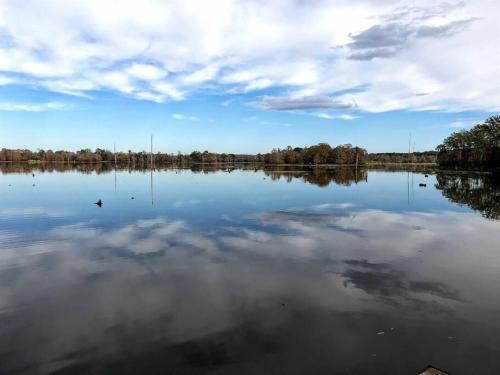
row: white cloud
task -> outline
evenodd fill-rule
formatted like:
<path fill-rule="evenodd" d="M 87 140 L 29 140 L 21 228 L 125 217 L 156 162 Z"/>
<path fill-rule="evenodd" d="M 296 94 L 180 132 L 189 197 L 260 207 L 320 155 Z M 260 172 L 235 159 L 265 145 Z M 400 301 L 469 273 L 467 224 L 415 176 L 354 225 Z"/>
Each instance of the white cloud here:
<path fill-rule="evenodd" d="M 153 90 L 164 96 L 168 97 L 176 101 L 183 100 L 184 98 L 184 94 L 170 84 L 165 82 L 159 82 L 161 83 L 157 83 L 152 86 Z"/>
<path fill-rule="evenodd" d="M 332 120 L 337 119 L 344 120 L 348 121 L 357 119 L 360 116 L 356 116 L 348 114 L 340 114 L 340 115 L 321 112 L 318 112 L 314 113 L 313 111 L 312 115 L 316 117 L 328 120 Z"/>
<path fill-rule="evenodd" d="M 0 86 L 13 84 L 17 82 L 16 81 L 14 78 L 3 76 L 0 75 Z"/>
<path fill-rule="evenodd" d="M 413 1 L 376 0 L 293 2 L 264 2 L 260 0 L 171 1 L 145 0 L 141 2 L 127 1 L 117 6 L 113 0 L 74 0 L 69 3 L 62 0 L 40 0 L 26 5 L 14 0 L 4 0 L 0 5 L 0 27 L 3 36 L 0 45 L 0 84 L 9 84 L 21 74 L 23 83 L 70 95 L 92 96 L 92 91 L 111 90 L 130 97 L 158 102 L 181 100 L 208 86 L 213 93 L 241 93 L 273 88 L 277 97 L 293 100 L 303 97 L 329 97 L 338 102 L 356 103 L 360 110 L 375 112 L 394 110 L 500 110 L 498 79 L 500 72 L 499 27 L 493 14 L 498 13 L 498 5 L 492 0 L 442 2 L 425 0 L 415 6 Z"/>
<path fill-rule="evenodd" d="M 339 115 L 338 118 L 344 120 L 354 120 L 360 117 L 356 116 L 355 116 L 347 114 L 341 114 L 343 115 Z"/>
<path fill-rule="evenodd" d="M 189 116 L 177 113 L 173 113 L 171 117 L 176 120 L 187 121 L 199 121 L 199 118 L 198 118 L 194 116 Z"/>
<path fill-rule="evenodd" d="M 335 118 L 334 116 L 326 113 L 320 112 L 321 113 L 316 113 L 315 116 L 319 118 L 330 120 Z"/>
<path fill-rule="evenodd" d="M 448 127 L 453 128 L 461 129 L 473 127 L 475 125 L 479 123 L 482 123 L 483 121 L 482 119 L 472 118 L 461 118 L 454 121 L 448 125 Z"/>
<path fill-rule="evenodd" d="M 128 68 L 127 71 L 130 75 L 136 78 L 144 80 L 155 80 L 163 78 L 167 75 L 167 72 L 152 65 L 140 64 L 135 63 Z"/>
<path fill-rule="evenodd" d="M 54 102 L 41 103 L 37 104 L 27 103 L 22 103 L 4 102 L 0 104 L 0 111 L 11 111 L 34 112 L 39 112 L 51 110 L 60 110 L 69 109 L 70 105 L 64 103 Z"/>

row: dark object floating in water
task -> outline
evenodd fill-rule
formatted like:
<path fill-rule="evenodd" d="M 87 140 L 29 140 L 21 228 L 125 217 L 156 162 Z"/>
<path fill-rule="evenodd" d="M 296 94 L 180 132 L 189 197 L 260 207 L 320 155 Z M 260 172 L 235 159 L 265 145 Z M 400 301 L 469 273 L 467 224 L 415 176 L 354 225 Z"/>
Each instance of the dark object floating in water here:
<path fill-rule="evenodd" d="M 134 200 L 135 199 L 132 195 L 131 199 Z"/>
<path fill-rule="evenodd" d="M 428 365 L 430 366 L 428 366 L 420 372 L 419 371 L 418 375 L 451 375 L 451 374 L 435 367 Z"/>
<path fill-rule="evenodd" d="M 32 177 L 35 177 L 35 174 L 33 172 Z"/>
<path fill-rule="evenodd" d="M 96 202 L 95 203 L 96 205 L 100 207 L 102 207 L 103 203 L 101 199 L 100 199 Z"/>
<path fill-rule="evenodd" d="M 419 183 L 419 186 L 422 187 L 426 187 L 426 184 L 424 183 Z"/>
<path fill-rule="evenodd" d="M 425 177 L 428 178 L 428 176 L 429 175 L 425 174 Z"/>
<path fill-rule="evenodd" d="M 35 187 L 35 184 L 31 185 L 34 187 Z"/>

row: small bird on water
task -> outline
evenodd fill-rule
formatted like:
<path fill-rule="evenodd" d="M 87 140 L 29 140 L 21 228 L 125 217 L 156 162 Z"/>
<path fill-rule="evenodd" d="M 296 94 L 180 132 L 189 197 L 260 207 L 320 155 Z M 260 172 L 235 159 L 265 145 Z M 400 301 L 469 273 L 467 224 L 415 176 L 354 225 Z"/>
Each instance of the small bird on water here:
<path fill-rule="evenodd" d="M 102 207 L 103 203 L 101 199 L 100 199 L 96 202 L 95 203 L 96 205 L 100 207 Z"/>

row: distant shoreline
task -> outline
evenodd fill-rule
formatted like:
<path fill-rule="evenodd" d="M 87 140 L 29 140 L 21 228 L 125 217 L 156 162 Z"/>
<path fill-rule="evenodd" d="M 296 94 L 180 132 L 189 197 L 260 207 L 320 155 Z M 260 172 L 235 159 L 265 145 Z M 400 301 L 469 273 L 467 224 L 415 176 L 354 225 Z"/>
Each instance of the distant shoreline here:
<path fill-rule="evenodd" d="M 153 163 L 157 166 L 180 165 L 233 165 L 240 164 L 266 166 L 288 166 L 311 167 L 317 168 L 328 167 L 356 167 L 356 164 L 349 163 L 343 164 L 330 164 L 332 163 L 316 164 L 290 163 L 272 163 L 245 161 L 223 162 L 196 162 L 183 163 Z M 115 165 L 114 161 L 63 161 L 40 161 L 36 160 L 30 161 L 19 161 L 10 160 L 6 161 L 0 161 L 0 163 L 13 163 L 33 165 L 45 164 L 76 165 L 100 165 L 98 164 Z M 358 167 L 381 166 L 438 166 L 438 163 L 426 163 L 422 162 L 418 163 L 376 162 L 366 162 L 357 164 Z M 144 165 L 149 167 L 150 163 L 135 163 L 117 162 L 116 165 Z"/>

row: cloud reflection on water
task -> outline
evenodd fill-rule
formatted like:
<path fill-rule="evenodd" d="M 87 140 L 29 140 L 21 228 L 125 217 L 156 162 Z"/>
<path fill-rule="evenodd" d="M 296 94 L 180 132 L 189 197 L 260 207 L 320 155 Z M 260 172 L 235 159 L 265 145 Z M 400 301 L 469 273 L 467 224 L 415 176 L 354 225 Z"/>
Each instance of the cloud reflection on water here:
<path fill-rule="evenodd" d="M 352 212 L 341 210 L 335 211 L 281 211 L 257 213 L 241 225 L 205 230 L 182 220 L 157 219 L 141 220 L 116 228 L 100 228 L 88 223 L 61 226 L 51 230 L 43 242 L 19 242 L 0 253 L 1 284 L 0 293 L 0 321 L 5 329 L 0 338 L 0 347 L 10 347 L 11 352 L 2 354 L 8 370 L 43 362 L 47 368 L 69 368 L 79 361 L 112 361 L 125 355 L 127 345 L 159 345 L 177 360 L 187 344 L 192 345 L 189 355 L 208 356 L 211 362 L 214 356 L 224 362 L 243 361 L 245 356 L 218 346 L 217 335 L 228 335 L 238 342 L 235 349 L 255 354 L 267 346 L 260 342 L 262 335 L 269 335 L 269 345 L 280 355 L 291 355 L 284 341 L 282 327 L 287 327 L 306 345 L 314 339 L 300 329 L 304 321 L 328 320 L 342 340 L 352 340 L 352 333 L 326 318 L 331 313 L 337 320 L 358 314 L 394 314 L 403 312 L 408 316 L 429 315 L 426 319 L 439 320 L 452 315 L 471 324 L 478 323 L 487 311 L 499 311 L 500 299 L 488 284 L 500 278 L 492 273 L 498 269 L 496 223 L 465 213 L 399 213 L 376 210 L 359 210 Z M 323 333 L 314 337 L 327 343 L 333 339 Z M 27 352 L 22 349 L 29 339 L 34 349 Z M 255 337 L 245 337 L 244 330 L 249 329 Z M 378 327 L 370 323 L 365 328 L 377 331 Z M 220 354 L 207 354 L 206 350 L 219 350 Z M 11 345 L 6 342 L 16 337 Z M 482 247 L 475 246 L 480 239 Z"/>

